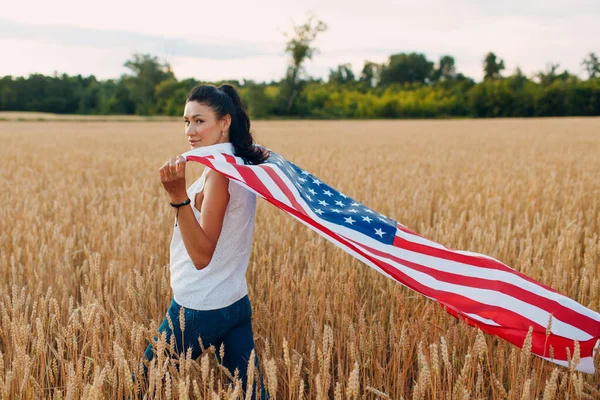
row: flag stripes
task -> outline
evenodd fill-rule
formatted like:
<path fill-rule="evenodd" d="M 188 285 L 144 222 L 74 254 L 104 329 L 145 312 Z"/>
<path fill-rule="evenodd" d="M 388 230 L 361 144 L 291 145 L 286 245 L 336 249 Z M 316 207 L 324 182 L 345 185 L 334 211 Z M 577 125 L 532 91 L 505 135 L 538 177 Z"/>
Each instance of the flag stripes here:
<path fill-rule="evenodd" d="M 194 161 L 216 170 L 275 205 L 347 252 L 381 273 L 439 303 L 452 315 L 521 348 L 530 327 L 532 327 L 532 353 L 549 360 L 551 346 L 554 358 L 549 361 L 568 366 L 567 347 L 573 356 L 575 340 L 579 342 L 581 361 L 576 369 L 589 373 L 594 373 L 593 355 L 600 344 L 600 315 L 549 287 L 513 269 L 493 258 L 482 254 L 450 249 L 418 234 L 405 226 L 370 209 L 337 191 L 272 151 L 265 163 L 258 165 L 246 165 L 240 157 L 213 152 L 208 146 L 183 153 L 187 161 Z M 547 324 L 552 317 L 551 328 L 547 334 Z"/>

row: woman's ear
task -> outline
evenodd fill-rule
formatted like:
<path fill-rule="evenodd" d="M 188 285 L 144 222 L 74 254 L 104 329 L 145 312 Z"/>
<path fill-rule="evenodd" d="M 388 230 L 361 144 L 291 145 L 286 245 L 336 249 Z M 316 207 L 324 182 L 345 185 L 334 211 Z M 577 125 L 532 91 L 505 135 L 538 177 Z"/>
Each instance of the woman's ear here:
<path fill-rule="evenodd" d="M 227 114 L 223 119 L 223 124 L 221 130 L 221 131 L 225 131 L 226 130 L 230 127 L 232 118 L 231 119 L 231 115 Z"/>

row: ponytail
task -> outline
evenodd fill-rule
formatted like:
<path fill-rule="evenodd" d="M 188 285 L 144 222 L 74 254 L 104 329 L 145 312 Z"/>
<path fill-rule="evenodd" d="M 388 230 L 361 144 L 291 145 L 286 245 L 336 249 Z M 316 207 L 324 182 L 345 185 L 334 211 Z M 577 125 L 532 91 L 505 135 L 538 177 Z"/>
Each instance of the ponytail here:
<path fill-rule="evenodd" d="M 193 88 L 188 96 L 186 102 L 195 101 L 205 104 L 214 111 L 218 119 L 223 119 L 228 113 L 231 117 L 231 123 L 229 129 L 229 139 L 233 146 L 235 155 L 242 158 L 249 164 L 259 164 L 265 161 L 269 155 L 266 149 L 254 143 L 254 140 L 250 131 L 250 120 L 242 101 L 236 89 L 232 86 L 228 84 L 222 84 L 218 88 L 212 85 L 200 85 Z"/>

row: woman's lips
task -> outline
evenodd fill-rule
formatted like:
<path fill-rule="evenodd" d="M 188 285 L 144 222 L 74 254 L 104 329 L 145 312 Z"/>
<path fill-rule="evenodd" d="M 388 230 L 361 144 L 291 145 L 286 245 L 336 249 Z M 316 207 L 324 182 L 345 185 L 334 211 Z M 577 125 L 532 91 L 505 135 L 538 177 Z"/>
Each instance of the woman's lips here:
<path fill-rule="evenodd" d="M 200 141 L 189 141 L 190 145 L 193 145 L 197 143 L 198 142 Z"/>

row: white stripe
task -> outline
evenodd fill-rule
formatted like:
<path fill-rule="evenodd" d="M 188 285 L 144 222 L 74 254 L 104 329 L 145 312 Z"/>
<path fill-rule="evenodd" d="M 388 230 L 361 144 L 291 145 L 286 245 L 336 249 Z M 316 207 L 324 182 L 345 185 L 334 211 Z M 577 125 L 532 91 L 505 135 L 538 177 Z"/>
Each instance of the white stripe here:
<path fill-rule="evenodd" d="M 431 240 L 406 232 L 405 232 L 400 229 L 397 229 L 396 236 L 411 242 L 432 247 L 442 249 L 449 250 L 446 247 Z"/>
<path fill-rule="evenodd" d="M 375 255 L 364 249 L 365 252 L 369 254 L 374 258 L 387 263 L 418 282 L 432 289 L 457 294 L 468 298 L 483 304 L 499 307 L 513 312 L 542 326 L 546 326 L 550 315 L 549 313 L 531 304 L 508 295 L 497 291 L 486 289 L 477 288 L 441 281 L 425 273 L 413 269 L 397 262 Z M 552 333 L 564 337 L 581 341 L 591 340 L 594 337 L 576 327 L 564 322 L 553 316 L 552 325 Z"/>
<path fill-rule="evenodd" d="M 484 268 L 473 265 L 436 257 L 394 246 L 390 248 L 381 248 L 377 249 L 411 262 L 426 266 L 433 269 L 474 278 L 479 278 L 494 281 L 499 281 L 511 284 L 529 292 L 554 301 L 567 308 L 597 321 L 600 321 L 600 314 L 587 308 L 570 298 L 559 293 L 547 289 L 542 286 L 527 280 L 516 274 L 509 272 L 496 269 Z"/>
<path fill-rule="evenodd" d="M 594 374 L 595 372 L 594 359 L 591 357 L 584 357 L 586 358 L 581 358 L 579 364 L 575 368 L 575 370 L 586 373 L 590 374 Z M 537 355 L 546 360 L 568 368 L 570 364 L 566 361 L 554 359 L 549 358 Z"/>
<path fill-rule="evenodd" d="M 218 171 L 222 172 L 228 175 L 237 180 L 244 181 L 241 175 L 234 166 L 226 161 L 225 157 L 219 154 L 218 156 L 216 155 L 214 160 L 210 160 Z"/>
<path fill-rule="evenodd" d="M 254 193 L 264 198 L 260 193 L 250 187 L 245 181 L 242 176 L 233 165 L 226 161 L 225 157 L 220 154 L 215 154 L 215 160 L 209 160 L 217 171 L 222 172 L 229 175 L 245 188 L 250 190 Z M 293 207 L 285 195 L 263 169 L 258 167 L 250 168 L 257 176 L 257 177 L 265 186 L 270 193 L 271 196 L 287 205 L 288 207 Z"/>
<path fill-rule="evenodd" d="M 255 167 L 255 168 L 250 169 L 255 173 L 257 177 L 267 188 L 273 197 L 288 206 L 293 208 L 292 204 L 282 191 L 277 185 L 271 178 L 265 170 L 259 167 Z"/>
<path fill-rule="evenodd" d="M 482 317 L 476 314 L 463 312 L 460 314 L 465 315 L 466 315 L 471 318 L 479 321 L 485 324 L 493 326 L 502 326 L 490 319 Z"/>
<path fill-rule="evenodd" d="M 490 256 L 480 253 L 462 250 L 450 250 L 456 253 L 462 254 L 470 256 L 477 256 L 486 258 L 494 261 L 499 263 L 504 266 L 513 269 L 500 261 Z"/>

